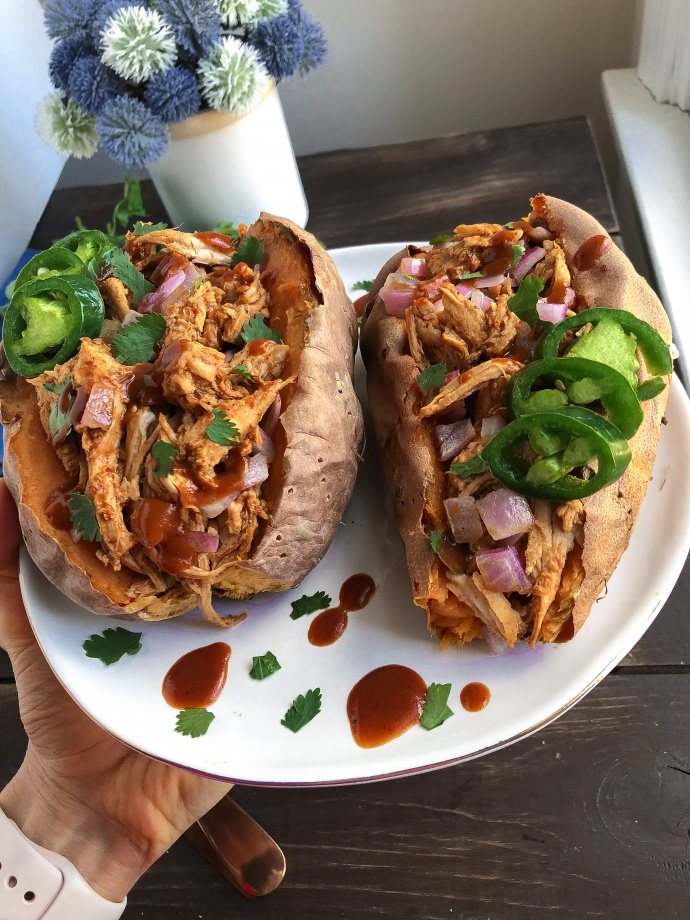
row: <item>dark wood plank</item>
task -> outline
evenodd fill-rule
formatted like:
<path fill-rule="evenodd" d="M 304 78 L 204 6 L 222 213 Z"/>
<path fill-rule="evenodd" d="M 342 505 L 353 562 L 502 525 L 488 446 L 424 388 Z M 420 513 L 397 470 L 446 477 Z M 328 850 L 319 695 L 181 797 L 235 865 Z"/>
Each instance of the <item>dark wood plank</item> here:
<path fill-rule="evenodd" d="M 373 148 L 339 151 L 299 158 L 299 166 L 310 207 L 309 228 L 330 247 L 387 241 L 427 239 L 440 232 L 446 232 L 460 222 L 489 221 L 505 222 L 527 213 L 529 198 L 540 190 L 566 199 L 591 212 L 610 232 L 617 231 L 617 222 L 589 125 L 583 116 L 558 121 Z"/>
<path fill-rule="evenodd" d="M 603 682 L 580 705 L 538 734 L 489 757 L 434 774 L 365 786 L 319 790 L 235 789 L 236 799 L 282 844 L 289 869 L 282 887 L 267 899 L 248 904 L 184 842 L 178 843 L 133 890 L 124 919 L 169 920 L 226 920 L 227 916 L 259 920 L 324 920 L 328 918 L 379 918 L 524 920 L 529 917 L 565 920 L 669 920 L 687 918 L 690 832 L 690 736 L 678 727 L 690 724 L 690 675 L 616 675 Z M 11 687 L 0 687 L 0 734 L 6 754 L 0 763 L 0 783 L 6 781 L 21 759 L 24 743 Z"/>
<path fill-rule="evenodd" d="M 408 143 L 319 154 L 299 158 L 299 166 L 310 207 L 309 229 L 332 247 L 385 241 L 426 239 L 461 222 L 484 221 L 505 222 L 527 213 L 529 198 L 540 190 L 567 199 L 591 212 L 612 233 L 618 226 L 589 125 L 584 116 L 557 121 Z M 64 189 L 54 192 L 30 244 L 41 249 L 75 228 L 74 217 L 78 214 L 87 226 L 104 228 L 121 193 L 121 185 L 107 185 L 76 189 Z M 167 215 L 151 182 L 142 182 L 145 203 L 151 220 L 167 220 Z"/>

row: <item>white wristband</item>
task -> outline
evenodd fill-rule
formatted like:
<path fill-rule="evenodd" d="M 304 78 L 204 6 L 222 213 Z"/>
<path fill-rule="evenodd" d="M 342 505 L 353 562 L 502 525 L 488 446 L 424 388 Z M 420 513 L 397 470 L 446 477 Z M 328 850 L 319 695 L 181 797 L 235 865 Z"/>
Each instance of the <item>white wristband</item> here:
<path fill-rule="evenodd" d="M 117 904 L 101 897 L 89 886 L 69 860 L 28 840 L 13 821 L 6 817 L 0 808 L 0 920 L 119 920 L 126 906 L 126 899 Z"/>

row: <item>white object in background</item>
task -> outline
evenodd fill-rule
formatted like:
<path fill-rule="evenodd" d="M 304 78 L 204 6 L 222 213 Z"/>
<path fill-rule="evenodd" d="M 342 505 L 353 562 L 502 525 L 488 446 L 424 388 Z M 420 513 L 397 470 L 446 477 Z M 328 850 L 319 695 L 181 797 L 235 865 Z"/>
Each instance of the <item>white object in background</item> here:
<path fill-rule="evenodd" d="M 669 102 L 690 111 L 690 2 L 686 0 L 645 0 L 639 59 L 637 71 L 640 78 L 653 95 L 657 102 Z"/>
<path fill-rule="evenodd" d="M 656 103 L 633 69 L 606 71 L 602 77 L 604 95 L 616 141 L 632 187 L 657 281 L 661 299 L 670 316 L 674 329 L 674 341 L 681 351 L 680 360 L 686 383 L 690 384 L 690 312 L 688 308 L 688 292 L 690 288 L 690 251 L 687 240 L 687 226 L 690 213 L 690 115 L 673 106 Z"/>
<path fill-rule="evenodd" d="M 222 219 L 251 224 L 263 209 L 290 219 L 305 227 L 308 215 L 308 208 L 277 89 L 272 80 L 268 91 L 256 109 L 242 118 L 209 110 L 181 123 L 169 126 L 171 141 L 163 156 L 149 165 L 149 172 L 173 223 L 188 231 L 212 229 Z"/>
<path fill-rule="evenodd" d="M 42 11 L 38 0 L 3 0 L 0 4 L 0 33 L 2 37 L 2 74 L 0 88 L 0 195 L 2 202 L 2 220 L 0 224 L 0 283 L 7 277 L 28 245 L 62 170 L 65 158 L 51 150 L 40 140 L 34 125 L 34 116 L 38 102 L 53 89 L 48 76 L 48 67 L 51 45 L 43 27 Z"/>

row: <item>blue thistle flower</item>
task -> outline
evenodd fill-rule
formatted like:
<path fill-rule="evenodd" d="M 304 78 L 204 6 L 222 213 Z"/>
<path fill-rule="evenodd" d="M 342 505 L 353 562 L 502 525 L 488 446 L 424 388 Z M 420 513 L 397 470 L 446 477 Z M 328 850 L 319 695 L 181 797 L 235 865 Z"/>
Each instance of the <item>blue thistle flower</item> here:
<path fill-rule="evenodd" d="M 119 96 L 108 101 L 98 116 L 96 123 L 101 142 L 108 155 L 126 168 L 141 167 L 161 156 L 167 147 L 169 136 L 165 123 L 151 112 L 140 100 L 126 96 Z"/>
<path fill-rule="evenodd" d="M 50 38 L 58 40 L 70 38 L 78 38 L 87 39 L 89 26 L 98 4 L 99 0 L 47 0 L 44 16 L 46 30 Z"/>
<path fill-rule="evenodd" d="M 304 43 L 301 31 L 292 14 L 289 13 L 269 21 L 262 21 L 250 35 L 249 42 L 256 50 L 266 71 L 275 79 L 276 83 L 288 78 L 299 68 L 304 55 Z"/>
<path fill-rule="evenodd" d="M 167 123 L 174 123 L 183 121 L 199 111 L 201 100 L 199 86 L 195 76 L 187 70 L 178 66 L 172 66 L 152 77 L 144 87 L 144 102 L 153 113 Z"/>
<path fill-rule="evenodd" d="M 299 0 L 288 0 L 289 9 L 287 13 L 269 21 L 261 22 L 251 34 L 249 40 L 258 52 L 264 66 L 277 83 L 293 75 L 297 69 L 304 75 L 324 62 L 326 51 L 326 38 L 322 25 L 314 20 L 312 16 L 302 8 Z"/>
<path fill-rule="evenodd" d="M 221 18 L 217 7 L 213 0 L 197 0 L 191 3 L 187 0 L 158 0 L 157 7 L 171 29 L 179 46 L 187 52 L 200 57 L 221 37 Z"/>
<path fill-rule="evenodd" d="M 304 10 L 295 10 L 288 14 L 299 20 L 299 24 L 304 44 L 304 54 L 299 68 L 301 75 L 305 75 L 310 71 L 317 68 L 323 64 L 327 51 L 327 39 L 322 24 L 314 20 L 312 15 Z"/>
<path fill-rule="evenodd" d="M 93 42 L 95 43 L 96 47 L 100 47 L 102 32 L 103 32 L 110 17 L 118 10 L 125 7 L 135 7 L 144 8 L 146 5 L 145 0 L 106 0 L 106 2 L 97 5 L 90 27 Z"/>
<path fill-rule="evenodd" d="M 93 51 L 90 45 L 82 38 L 69 38 L 57 43 L 53 48 L 51 52 L 49 67 L 50 80 L 54 87 L 65 92 L 71 71 L 76 62 Z"/>
<path fill-rule="evenodd" d="M 92 114 L 99 113 L 107 101 L 126 92 L 128 83 L 100 62 L 100 58 L 94 55 L 89 55 L 77 61 L 73 68 L 68 81 L 68 91 L 70 96 L 86 111 Z"/>

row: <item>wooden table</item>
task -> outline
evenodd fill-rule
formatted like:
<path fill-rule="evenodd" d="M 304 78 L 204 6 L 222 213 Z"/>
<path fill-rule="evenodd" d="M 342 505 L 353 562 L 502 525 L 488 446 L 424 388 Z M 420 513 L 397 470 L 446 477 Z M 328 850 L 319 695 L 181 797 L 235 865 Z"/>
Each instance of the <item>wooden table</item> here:
<path fill-rule="evenodd" d="M 364 920 L 516 920 L 605 918 L 609 920 L 687 920 L 690 908 L 690 567 L 686 566 L 676 589 L 647 634 L 611 675 L 570 712 L 538 734 L 491 756 L 437 773 L 385 783 L 321 790 L 235 789 L 236 799 L 283 845 L 289 866 L 282 888 L 263 901 L 246 902 L 184 841 L 179 842 L 145 877 L 131 894 L 125 919 L 166 920 Z M 310 228 L 331 247 L 369 242 L 428 238 L 464 220 L 508 221 L 527 212 L 529 195 L 542 190 L 568 199 L 592 212 L 613 235 L 618 228 L 589 127 L 583 118 L 379 148 L 314 155 L 299 160 L 311 212 Z M 56 192 L 33 239 L 40 248 L 72 228 L 75 213 L 89 226 L 102 226 L 119 193 L 117 185 Z M 25 744 L 8 662 L 0 658 L 0 784 L 5 784 L 19 764 Z M 153 220 L 166 218 L 152 186 L 146 185 L 146 202 Z"/>

